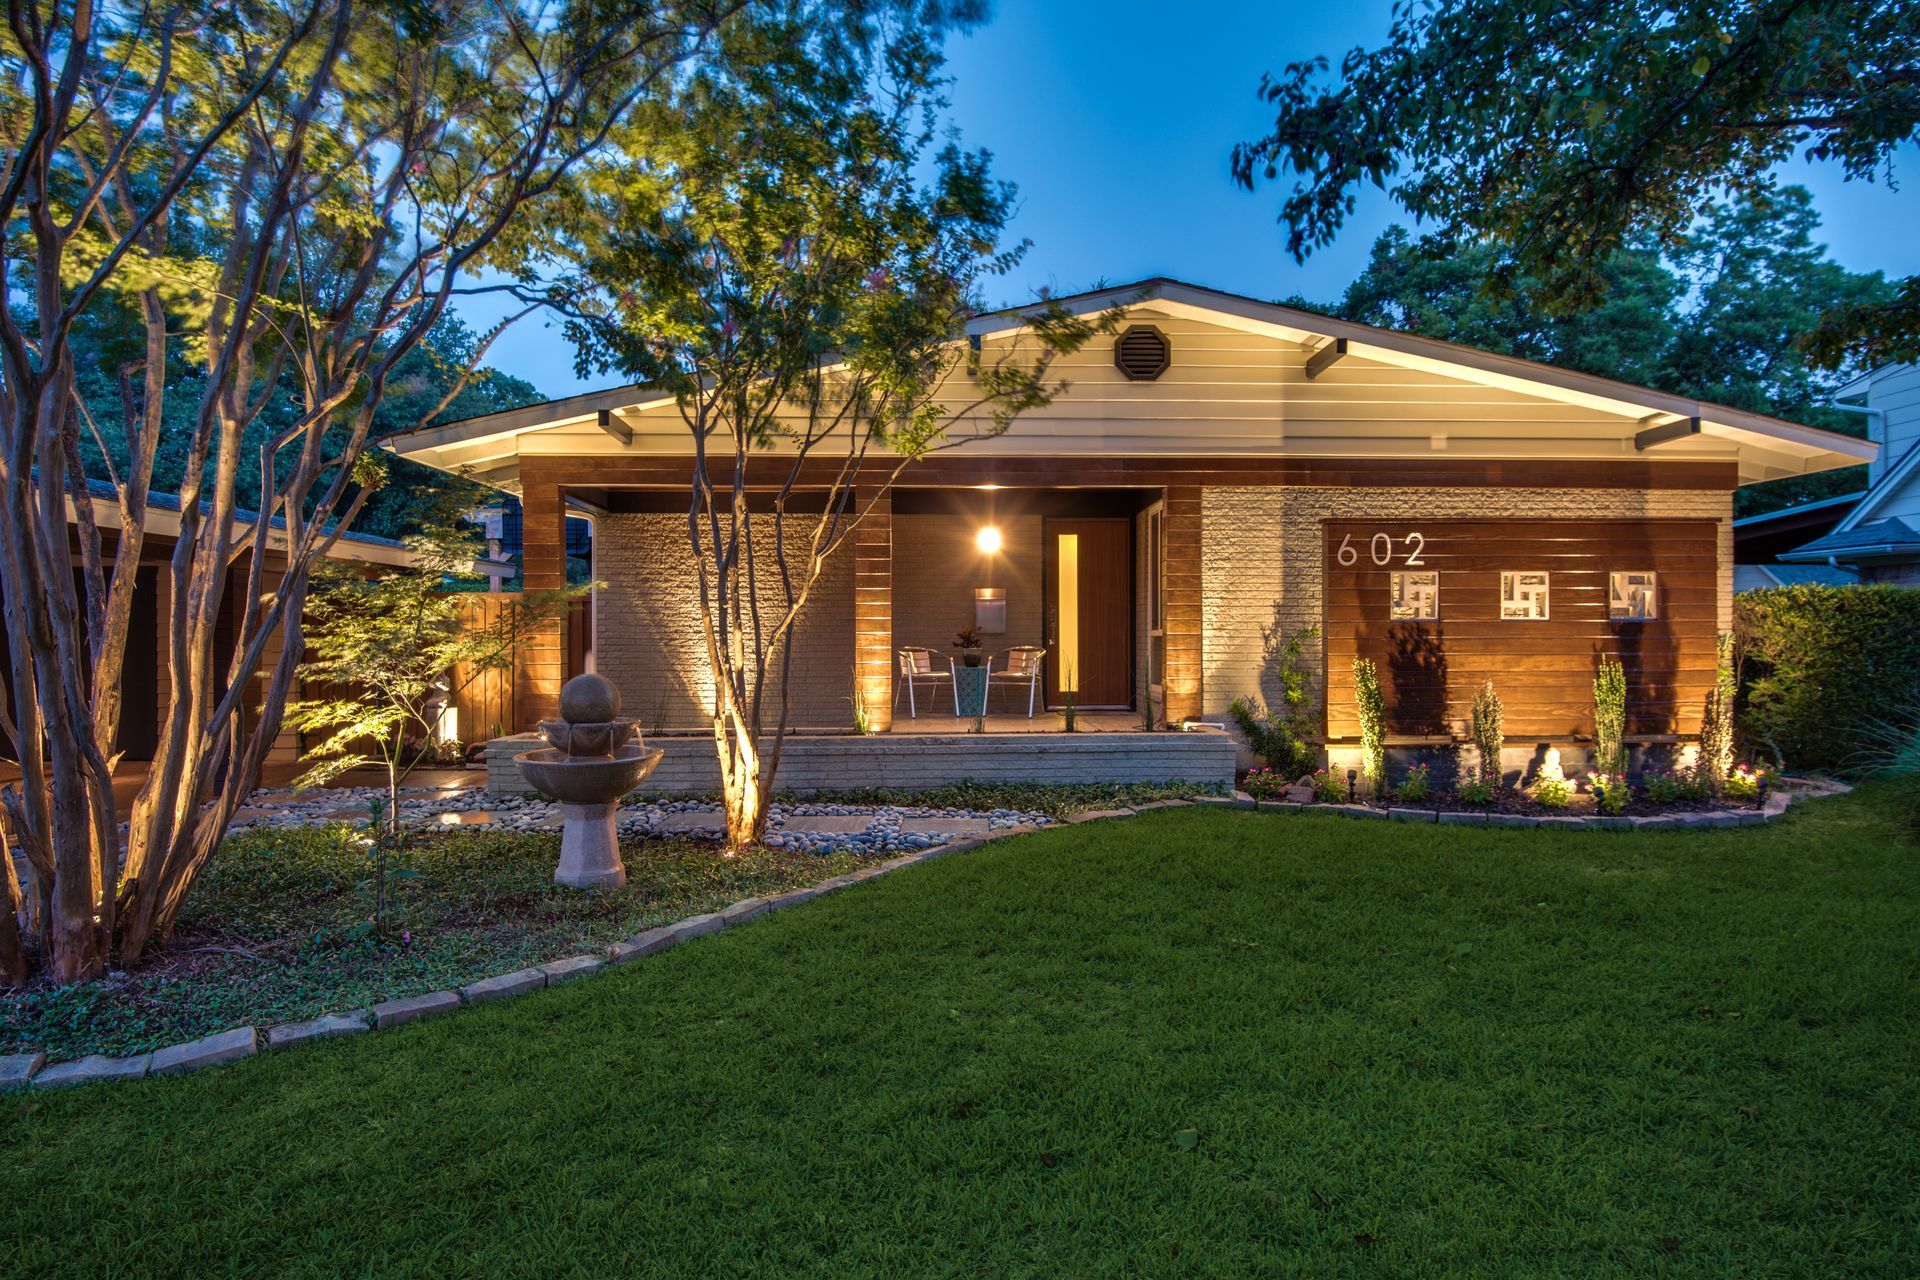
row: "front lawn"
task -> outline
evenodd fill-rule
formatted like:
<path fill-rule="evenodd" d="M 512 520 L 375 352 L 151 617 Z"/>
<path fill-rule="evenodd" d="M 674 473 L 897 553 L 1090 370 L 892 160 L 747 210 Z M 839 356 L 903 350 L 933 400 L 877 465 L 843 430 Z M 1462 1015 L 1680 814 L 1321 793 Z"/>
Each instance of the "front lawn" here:
<path fill-rule="evenodd" d="M 0 1142 L 0 1210 L 18 1274 L 523 1275 L 1912 1275 L 1920 1238 L 1920 871 L 1870 794 L 1809 804 L 1775 827 L 1703 833 L 1506 832 L 1190 808 L 1040 833 L 914 868 L 573 985 L 433 1021 L 173 1079 L 8 1099 Z"/>

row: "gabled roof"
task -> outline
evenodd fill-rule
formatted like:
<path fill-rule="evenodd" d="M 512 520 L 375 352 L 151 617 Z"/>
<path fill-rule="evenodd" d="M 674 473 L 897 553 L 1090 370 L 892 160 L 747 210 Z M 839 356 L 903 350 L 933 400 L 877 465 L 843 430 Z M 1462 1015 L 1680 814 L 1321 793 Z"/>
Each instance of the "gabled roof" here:
<path fill-rule="evenodd" d="M 1856 572 L 1823 564 L 1792 565 L 1788 564 L 1762 564 L 1758 565 L 1735 565 L 1734 570 L 1734 589 L 1736 593 L 1782 586 L 1805 585 L 1844 586 L 1858 584 L 1860 580 Z"/>
<path fill-rule="evenodd" d="M 1009 435 L 969 446 L 1000 453 L 1129 453 L 1157 456 L 1378 456 L 1619 459 L 1738 463 L 1741 483 L 1810 473 L 1872 460 L 1878 447 L 1857 438 L 1566 369 L 1352 322 L 1164 278 L 1156 278 L 979 315 L 966 327 L 970 341 L 991 345 L 1014 343 L 1044 306 L 1086 316 L 1120 309 L 1195 331 L 1199 358 L 1214 361 L 1212 382 L 1197 381 L 1176 340 L 1172 377 L 1122 384 L 1104 355 L 1058 366 L 1073 384 L 1055 404 L 1024 417 Z M 443 470 L 472 468 L 476 479 L 510 489 L 523 453 L 610 456 L 687 452 L 671 397 L 657 388 L 629 385 L 447 424 L 390 438 L 387 448 Z M 1226 356 L 1237 333 L 1260 338 L 1257 353 L 1243 340 Z"/>
<path fill-rule="evenodd" d="M 1858 503 L 1863 496 L 1863 492 L 1854 492 L 1738 518 L 1732 522 L 1736 531 L 1756 530 L 1775 523 L 1784 523 L 1825 512 L 1839 513 Z"/>
<path fill-rule="evenodd" d="M 1856 563 L 1863 560 L 1920 558 L 1920 533 L 1902 519 L 1887 518 L 1848 529 L 1838 528 L 1832 532 L 1780 556 L 1781 560 L 1794 563 L 1837 561 L 1841 563 Z"/>

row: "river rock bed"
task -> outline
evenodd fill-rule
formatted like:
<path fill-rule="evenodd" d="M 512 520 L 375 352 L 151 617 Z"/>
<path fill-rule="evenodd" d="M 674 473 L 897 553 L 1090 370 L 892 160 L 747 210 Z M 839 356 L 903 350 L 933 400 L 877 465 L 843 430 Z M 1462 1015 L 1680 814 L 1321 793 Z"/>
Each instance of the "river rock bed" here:
<path fill-rule="evenodd" d="M 765 845 L 821 853 L 844 851 L 859 853 L 900 852 L 932 848 L 960 836 L 1021 826 L 1044 826 L 1054 821 L 1047 814 L 1009 809 L 979 810 L 897 805 L 859 805 L 811 801 L 772 805 Z M 399 799 L 403 823 L 414 828 L 484 826 L 509 831 L 558 831 L 561 819 L 558 805 L 537 796 L 494 796 L 479 786 L 448 789 L 402 789 Z M 358 787 L 301 792 L 282 789 L 256 791 L 236 816 L 233 829 L 287 828 L 334 823 L 365 823 L 370 804 L 387 799 L 383 788 Z M 723 808 L 715 802 L 628 797 L 618 809 L 617 826 L 623 839 L 672 835 L 719 840 L 724 830 Z"/>

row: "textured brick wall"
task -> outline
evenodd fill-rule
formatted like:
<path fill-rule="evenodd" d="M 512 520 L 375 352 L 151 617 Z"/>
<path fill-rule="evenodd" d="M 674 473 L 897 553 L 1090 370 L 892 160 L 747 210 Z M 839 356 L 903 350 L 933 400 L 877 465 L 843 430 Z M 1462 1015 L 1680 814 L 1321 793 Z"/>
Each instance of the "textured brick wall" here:
<path fill-rule="evenodd" d="M 623 712 L 636 718 L 644 729 L 697 727 L 705 723 L 712 694 L 700 622 L 697 565 L 687 541 L 685 516 L 664 514 L 621 514 L 605 517 L 598 524 L 595 571 L 606 584 L 594 612 L 596 668 L 622 692 Z M 839 727 L 850 725 L 853 682 L 852 548 L 844 543 L 829 560 L 793 633 L 793 727 Z M 776 601 L 771 520 L 755 522 L 763 601 Z M 804 539 L 812 528 L 812 517 L 788 516 L 788 540 Z M 762 612 L 770 628 L 774 615 Z M 790 556 L 798 570 L 800 556 Z"/>
<path fill-rule="evenodd" d="M 1208 488 L 1203 497 L 1203 587 L 1205 698 L 1208 719 L 1221 719 L 1233 698 L 1252 692 L 1271 704 L 1278 692 L 1265 681 L 1268 645 L 1303 627 L 1321 625 L 1323 557 L 1320 522 L 1326 519 L 1374 518 L 1392 520 L 1492 517 L 1585 518 L 1710 518 L 1720 520 L 1718 610 L 1721 630 L 1732 627 L 1732 498 L 1727 492 L 1498 488 Z M 1322 649 L 1309 650 L 1318 663 Z"/>

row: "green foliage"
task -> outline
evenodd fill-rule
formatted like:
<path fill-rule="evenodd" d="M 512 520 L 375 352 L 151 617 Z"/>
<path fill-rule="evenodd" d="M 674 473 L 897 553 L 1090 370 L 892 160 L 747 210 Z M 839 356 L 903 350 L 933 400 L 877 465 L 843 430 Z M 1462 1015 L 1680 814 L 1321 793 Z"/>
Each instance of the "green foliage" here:
<path fill-rule="evenodd" d="M 1757 802 L 1767 781 L 1765 769 L 1742 764 L 1729 771 L 1723 784 L 1722 795 L 1726 800 L 1747 803 Z"/>
<path fill-rule="evenodd" d="M 1920 706 L 1920 591 L 1890 586 L 1823 586 L 1803 585 L 1743 593 L 1735 598 L 1736 623 L 1744 656 L 1744 684 L 1739 726 L 1744 740 L 1794 769 L 1849 769 L 1873 766 L 1887 738 L 1885 720 Z"/>
<path fill-rule="evenodd" d="M 1320 748 L 1311 740 L 1317 723 L 1313 693 L 1313 677 L 1306 658 L 1306 649 L 1318 640 L 1319 628 L 1311 626 L 1297 630 L 1278 641 L 1269 635 L 1266 671 L 1280 692 L 1279 706 L 1269 710 L 1257 697 L 1241 695 L 1229 705 L 1229 715 L 1244 736 L 1251 751 L 1272 768 L 1293 779 L 1310 772 L 1318 762 Z"/>
<path fill-rule="evenodd" d="M 1487 679 L 1476 693 L 1470 711 L 1470 739 L 1475 749 L 1478 777 L 1495 788 L 1504 780 L 1500 753 L 1504 744 L 1503 705 L 1491 680 Z"/>
<path fill-rule="evenodd" d="M 1738 689 L 1738 670 L 1735 636 L 1731 633 L 1722 633 L 1717 637 L 1715 675 L 1714 683 L 1708 694 L 1703 714 L 1697 767 L 1709 789 L 1715 794 L 1719 793 L 1733 765 L 1736 748 L 1734 729 L 1735 706 Z"/>
<path fill-rule="evenodd" d="M 1375 663 L 1368 658 L 1355 658 L 1352 666 L 1355 684 L 1355 705 L 1361 728 L 1362 773 L 1370 795 L 1378 797 L 1385 795 L 1386 769 L 1384 734 L 1384 701 Z"/>
<path fill-rule="evenodd" d="M 1795 6 L 1718 0 L 1680 7 L 1656 3 L 1571 7 L 1540 0 L 1443 0 L 1400 7 L 1382 45 L 1349 52 L 1331 76 L 1325 57 L 1292 63 L 1262 87 L 1277 116 L 1271 133 L 1236 147 L 1232 164 L 1239 183 L 1290 182 L 1280 213 L 1296 258 L 1329 244 L 1351 216 L 1355 188 L 1381 186 L 1421 224 L 1437 228 L 1429 246 L 1438 255 L 1480 243 L 1500 246 L 1490 279 L 1495 299 L 1522 291 L 1551 313 L 1579 312 L 1607 297 L 1613 257 L 1630 248 L 1678 258 L 1692 248 L 1701 219 L 1724 192 L 1756 207 L 1777 197 L 1777 167 L 1796 155 L 1838 163 L 1848 178 L 1869 179 L 1888 170 L 1898 149 L 1920 127 L 1920 98 L 1912 92 L 1910 50 L 1920 46 L 1920 9 L 1873 0 Z M 1854 356 L 1871 363 L 1920 356 L 1920 281 L 1841 300 L 1820 326 L 1796 335 L 1805 353 L 1831 368 Z"/>
<path fill-rule="evenodd" d="M 1266 766 L 1256 766 L 1248 770 L 1241 784 L 1241 788 L 1256 799 L 1272 799 L 1284 794 L 1290 785 L 1289 777 Z"/>
<path fill-rule="evenodd" d="M 1595 708 L 1595 768 L 1598 773 L 1612 775 L 1624 773 L 1627 687 L 1624 669 L 1618 661 L 1610 657 L 1602 657 L 1593 682 L 1593 693 Z"/>
<path fill-rule="evenodd" d="M 1706 800 L 1711 793 L 1699 769 L 1683 770 L 1646 770 L 1641 777 L 1641 783 L 1646 799 L 1650 802 L 1659 805 Z"/>
<path fill-rule="evenodd" d="M 1345 779 L 1330 769 L 1319 769 L 1312 774 L 1310 780 L 1315 800 L 1322 803 L 1340 803 L 1348 800 L 1348 785 Z"/>
<path fill-rule="evenodd" d="M 1536 780 L 1532 789 L 1533 799 L 1542 807 L 1556 810 L 1568 807 L 1572 794 L 1571 785 L 1563 778 L 1551 778 L 1543 777 Z"/>
<path fill-rule="evenodd" d="M 925 865 L 624 967 L 510 1002 L 150 1084 L 8 1095 L 4 1138 L 14 1196 L 0 1204 L 11 1272 L 40 1278 L 128 1273 L 398 1276 L 686 1273 L 836 1277 L 983 1275 L 1271 1275 L 1281 1232 L 1287 1266 L 1305 1276 L 1901 1276 L 1911 1272 L 1910 1187 L 1920 1183 L 1920 1122 L 1912 1105 L 1914 980 L 1920 913 L 1912 850 L 1897 843 L 1877 788 L 1796 807 L 1783 824 L 1735 832 L 1561 833 L 1179 810 L 1035 835 Z M 683 850 L 681 866 L 726 874 L 730 861 Z M 601 1192 L 590 1213 L 556 1211 L 576 1189 Z M 181 1176 L 199 1168 L 247 1171 L 244 1195 L 224 1176 Z M 1486 1152 L 1523 1151 L 1490 1174 Z"/>
<path fill-rule="evenodd" d="M 1596 808 L 1599 813 L 1610 816 L 1617 816 L 1623 813 L 1633 797 L 1633 790 L 1624 772 L 1594 773 L 1590 780 L 1595 796 Z"/>
<path fill-rule="evenodd" d="M 304 755 L 310 766 L 297 785 L 313 786 L 375 760 L 387 769 L 390 797 L 410 770 L 447 745 L 439 741 L 438 710 L 479 674 L 511 666 L 520 634 L 562 614 L 582 588 L 517 599 L 484 625 L 473 617 L 467 594 L 445 590 L 447 582 L 468 572 L 483 548 L 475 530 L 460 521 L 445 496 L 421 533 L 408 540 L 412 564 L 370 579 L 341 566 L 324 566 L 307 609 L 306 658 L 299 670 L 304 684 L 326 690 L 326 696 L 290 702 L 285 716 L 288 727 L 320 738 Z"/>
<path fill-rule="evenodd" d="M 1454 788 L 1454 798 L 1457 803 L 1484 808 L 1492 804 L 1497 794 L 1497 782 L 1482 776 L 1473 776 L 1462 774 Z"/>
<path fill-rule="evenodd" d="M 1400 783 L 1393 788 L 1392 794 L 1396 800 L 1411 804 L 1427 800 L 1431 793 L 1431 777 L 1430 766 L 1422 763 L 1411 768 Z"/>

